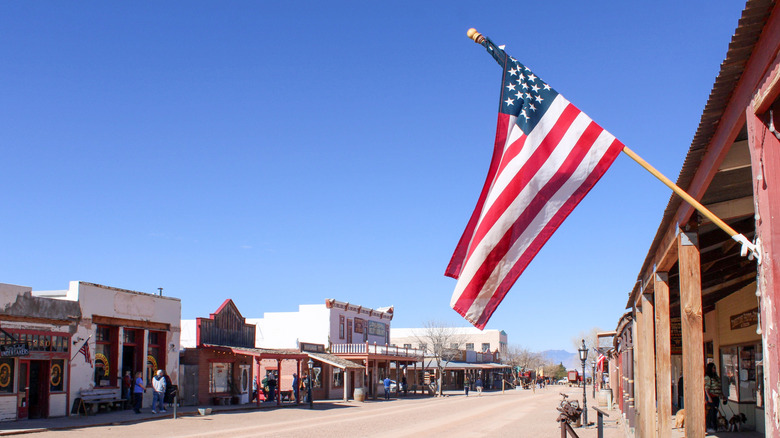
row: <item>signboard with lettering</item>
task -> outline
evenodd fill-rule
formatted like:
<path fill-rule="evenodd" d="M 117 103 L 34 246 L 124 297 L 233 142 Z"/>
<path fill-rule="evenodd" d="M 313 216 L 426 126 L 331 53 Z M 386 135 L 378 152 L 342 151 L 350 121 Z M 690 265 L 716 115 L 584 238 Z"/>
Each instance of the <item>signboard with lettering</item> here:
<path fill-rule="evenodd" d="M 14 357 L 29 356 L 29 348 L 27 343 L 15 343 L 17 344 L 0 345 L 0 357 Z"/>
<path fill-rule="evenodd" d="M 369 335 L 376 336 L 385 337 L 386 331 L 386 324 L 374 321 L 368 320 L 368 329 Z"/>
<path fill-rule="evenodd" d="M 682 332 L 681 317 L 674 317 L 670 319 L 670 354 L 682 354 Z"/>
<path fill-rule="evenodd" d="M 758 323 L 758 307 L 730 317 L 730 322 L 731 330 L 734 330 L 749 327 Z"/>

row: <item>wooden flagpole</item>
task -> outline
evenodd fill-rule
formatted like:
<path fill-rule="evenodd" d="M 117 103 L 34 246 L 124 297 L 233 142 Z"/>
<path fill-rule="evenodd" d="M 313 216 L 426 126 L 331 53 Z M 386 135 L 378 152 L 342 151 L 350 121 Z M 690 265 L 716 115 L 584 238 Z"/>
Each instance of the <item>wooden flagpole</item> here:
<path fill-rule="evenodd" d="M 624 145 L 623 152 L 667 186 L 709 220 L 728 234 L 734 240 L 742 245 L 741 255 L 746 256 L 749 250 L 751 256 L 755 256 L 760 264 L 760 252 L 756 245 L 749 241 L 746 237 L 739 233 L 719 218 L 703 205 L 674 183 L 630 149 Z M 486 38 L 475 29 L 471 27 L 467 32 L 468 37 L 478 44 L 482 44 Z"/>

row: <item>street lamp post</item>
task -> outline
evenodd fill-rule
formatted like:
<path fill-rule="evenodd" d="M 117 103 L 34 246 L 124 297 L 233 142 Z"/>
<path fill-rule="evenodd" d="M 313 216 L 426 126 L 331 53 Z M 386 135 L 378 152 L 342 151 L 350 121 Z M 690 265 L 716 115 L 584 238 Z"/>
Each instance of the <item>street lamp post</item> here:
<path fill-rule="evenodd" d="M 309 370 L 308 374 L 307 395 L 309 400 L 310 408 L 311 409 L 313 409 L 312 383 L 313 364 L 313 359 L 309 358 L 308 363 Z"/>
<path fill-rule="evenodd" d="M 588 426 L 587 413 L 586 387 L 585 382 L 585 370 L 588 353 L 588 349 L 583 338 L 581 348 L 578 350 L 580 359 L 582 363 L 583 379 L 583 409 L 582 413 L 584 422 L 582 426 L 586 427 Z"/>

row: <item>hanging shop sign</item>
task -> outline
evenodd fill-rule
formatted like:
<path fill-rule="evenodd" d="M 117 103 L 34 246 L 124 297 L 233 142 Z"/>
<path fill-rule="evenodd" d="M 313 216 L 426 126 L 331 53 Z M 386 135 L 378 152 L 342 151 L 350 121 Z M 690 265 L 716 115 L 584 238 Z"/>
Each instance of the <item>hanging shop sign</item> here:
<path fill-rule="evenodd" d="M 758 323 L 758 308 L 755 308 L 736 315 L 731 316 L 730 319 L 731 330 L 734 330 L 749 327 Z"/>

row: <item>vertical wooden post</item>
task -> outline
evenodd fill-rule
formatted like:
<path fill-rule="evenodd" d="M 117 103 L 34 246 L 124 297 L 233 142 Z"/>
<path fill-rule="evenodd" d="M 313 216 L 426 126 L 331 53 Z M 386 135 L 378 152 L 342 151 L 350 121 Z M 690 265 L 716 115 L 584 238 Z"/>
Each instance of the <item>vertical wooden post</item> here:
<path fill-rule="evenodd" d="M 656 336 L 655 340 L 656 350 L 656 382 L 658 429 L 658 438 L 671 438 L 671 418 L 672 412 L 671 389 L 671 358 L 670 335 L 669 295 L 668 272 L 656 272 L 654 280 L 655 328 Z"/>
<path fill-rule="evenodd" d="M 281 359 L 277 359 L 277 383 L 275 388 L 275 392 L 274 396 L 276 396 L 277 406 L 281 406 L 281 389 L 282 367 L 282 363 Z"/>
<path fill-rule="evenodd" d="M 641 302 L 641 322 L 639 336 L 640 349 L 638 359 L 640 367 L 640 389 L 639 393 L 640 405 L 642 437 L 652 438 L 656 437 L 656 393 L 655 370 L 655 356 L 654 341 L 655 337 L 654 322 L 654 308 L 651 294 L 642 293 L 640 298 Z"/>
<path fill-rule="evenodd" d="M 635 436 L 640 437 L 644 437 L 644 424 L 643 420 L 644 416 L 641 393 L 642 389 L 641 381 L 642 375 L 642 365 L 638 358 L 643 354 L 641 338 L 641 328 L 643 324 L 643 315 L 640 308 L 635 303 L 634 312 L 633 337 L 634 341 L 633 358 L 633 395 L 632 393 L 633 400 L 635 424 Z"/>
<path fill-rule="evenodd" d="M 678 248 L 682 337 L 683 347 L 684 403 L 686 416 L 685 423 L 685 432 L 687 438 L 703 438 L 705 434 L 704 371 L 703 328 L 701 290 L 700 255 L 698 245 L 698 235 L 696 231 L 681 231 L 678 237 Z"/>

